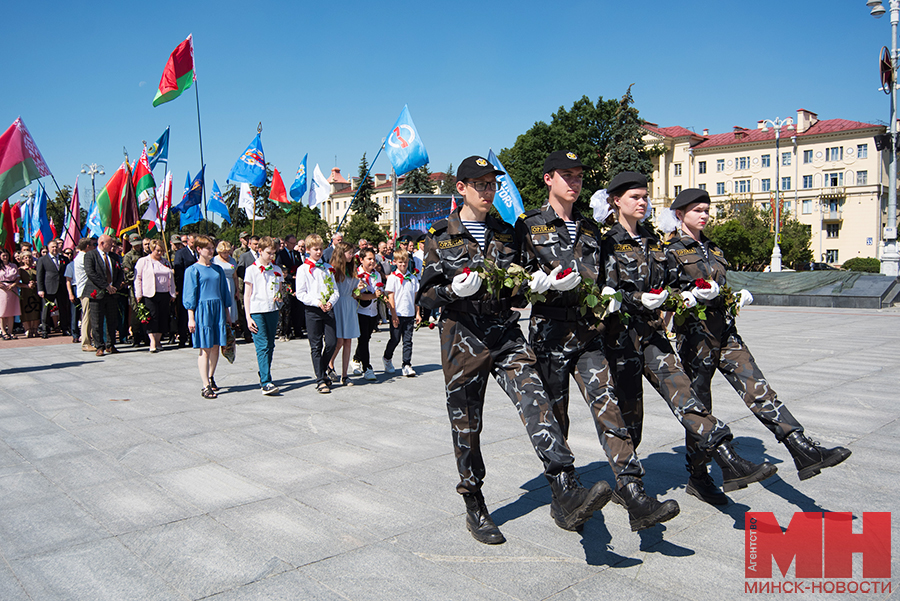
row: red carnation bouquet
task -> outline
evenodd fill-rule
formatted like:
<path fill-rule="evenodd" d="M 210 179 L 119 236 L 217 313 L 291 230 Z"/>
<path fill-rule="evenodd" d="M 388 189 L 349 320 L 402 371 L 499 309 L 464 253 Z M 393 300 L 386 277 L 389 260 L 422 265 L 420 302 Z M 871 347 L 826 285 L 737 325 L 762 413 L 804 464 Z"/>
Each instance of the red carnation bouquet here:
<path fill-rule="evenodd" d="M 701 278 L 697 278 L 694 282 L 695 287 L 702 290 L 711 289 L 712 287 L 711 282 Z"/>

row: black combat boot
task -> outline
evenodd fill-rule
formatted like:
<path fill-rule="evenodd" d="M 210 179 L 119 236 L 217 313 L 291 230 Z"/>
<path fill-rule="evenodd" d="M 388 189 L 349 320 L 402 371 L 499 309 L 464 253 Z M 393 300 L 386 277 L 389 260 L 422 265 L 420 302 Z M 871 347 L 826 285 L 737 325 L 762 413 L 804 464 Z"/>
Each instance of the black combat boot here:
<path fill-rule="evenodd" d="M 635 532 L 649 528 L 659 523 L 667 521 L 678 515 L 680 508 L 676 501 L 670 500 L 661 503 L 654 498 L 647 495 L 644 490 L 642 480 L 636 477 L 623 478 L 624 483 L 613 493 L 612 500 L 628 510 L 631 530 Z"/>
<path fill-rule="evenodd" d="M 764 480 L 777 473 L 777 468 L 766 461 L 760 464 L 756 464 L 745 459 L 736 454 L 730 441 L 725 441 L 718 445 L 713 452 L 713 456 L 722 470 L 723 476 L 723 488 L 726 493 L 746 487 L 751 483 Z"/>
<path fill-rule="evenodd" d="M 584 488 L 581 484 L 576 473 L 572 470 L 562 472 L 554 476 L 546 476 L 550 482 L 552 494 L 551 509 L 551 516 L 560 528 L 572 531 L 580 529 L 583 524 L 589 520 L 595 511 L 600 510 L 610 499 L 612 492 L 608 484 L 604 481 L 597 482 L 590 490 Z"/>
<path fill-rule="evenodd" d="M 709 504 L 719 506 L 728 504 L 728 498 L 715 484 L 708 471 L 706 460 L 707 456 L 703 453 L 688 454 L 686 466 L 690 476 L 686 488 L 686 492 Z"/>
<path fill-rule="evenodd" d="M 467 510 L 466 522 L 467 528 L 475 539 L 480 542 L 486 544 L 500 544 L 506 541 L 499 529 L 493 522 L 485 503 L 483 495 L 480 490 L 476 492 L 463 494 Z"/>
<path fill-rule="evenodd" d="M 809 439 L 802 432 L 796 431 L 790 434 L 783 442 L 793 458 L 799 473 L 799 479 L 804 480 L 819 474 L 821 469 L 834 466 L 842 462 L 851 455 L 851 451 L 843 447 L 837 447 L 829 449 L 823 448 L 816 442 Z"/>

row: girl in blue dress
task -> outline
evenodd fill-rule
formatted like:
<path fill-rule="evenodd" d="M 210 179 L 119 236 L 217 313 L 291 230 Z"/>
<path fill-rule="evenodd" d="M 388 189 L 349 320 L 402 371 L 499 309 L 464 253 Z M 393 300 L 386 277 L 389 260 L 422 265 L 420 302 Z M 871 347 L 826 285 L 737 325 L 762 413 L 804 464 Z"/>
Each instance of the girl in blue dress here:
<path fill-rule="evenodd" d="M 185 270 L 183 300 L 183 304 L 188 313 L 188 328 L 192 335 L 193 347 L 200 350 L 198 366 L 203 386 L 201 396 L 208 399 L 216 398 L 219 389 L 214 380 L 214 375 L 219 355 L 219 347 L 227 344 L 226 324 L 230 323 L 227 309 L 230 304 L 229 291 L 226 277 L 223 270 L 212 262 L 216 247 L 210 238 L 201 235 L 196 238 L 196 247 L 198 254 L 198 261 Z"/>
<path fill-rule="evenodd" d="M 348 374 L 352 340 L 358 338 L 360 334 L 358 315 L 358 302 L 352 293 L 357 288 L 359 283 L 353 247 L 343 242 L 338 244 L 332 256 L 332 263 L 335 272 L 334 277 L 340 297 L 334 307 L 336 327 L 336 347 L 329 366 L 330 375 L 335 382 L 337 379 L 334 368 L 334 363 L 339 353 L 343 352 L 342 359 L 342 373 L 340 381 L 342 385 L 351 385 Z"/>

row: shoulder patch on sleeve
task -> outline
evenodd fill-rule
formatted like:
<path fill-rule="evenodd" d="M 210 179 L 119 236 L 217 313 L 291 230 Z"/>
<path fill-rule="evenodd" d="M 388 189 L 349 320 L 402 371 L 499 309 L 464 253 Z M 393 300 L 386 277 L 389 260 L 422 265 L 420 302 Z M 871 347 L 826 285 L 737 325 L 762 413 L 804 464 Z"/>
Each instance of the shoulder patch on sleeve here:
<path fill-rule="evenodd" d="M 445 218 L 431 225 L 428 231 L 433 235 L 443 230 L 446 230 L 448 226 L 448 222 Z"/>

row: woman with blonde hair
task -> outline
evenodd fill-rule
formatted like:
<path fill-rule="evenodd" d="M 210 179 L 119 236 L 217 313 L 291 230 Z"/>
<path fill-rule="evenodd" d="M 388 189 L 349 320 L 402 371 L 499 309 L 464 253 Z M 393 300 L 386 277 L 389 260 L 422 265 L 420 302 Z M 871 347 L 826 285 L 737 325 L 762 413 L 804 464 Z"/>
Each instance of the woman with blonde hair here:
<path fill-rule="evenodd" d="M 170 302 L 175 299 L 177 294 L 174 279 L 174 271 L 162 262 L 164 250 L 162 242 L 154 239 L 149 242 L 150 253 L 138 259 L 135 265 L 134 293 L 136 302 L 141 303 L 146 307 L 149 313 L 149 322 L 145 323 L 150 340 L 150 353 L 159 353 L 162 336 L 168 332 L 170 309 Z"/>
<path fill-rule="evenodd" d="M 216 254 L 211 263 L 220 267 L 223 271 L 226 277 L 228 283 L 230 304 L 228 310 L 230 320 L 233 324 L 237 318 L 237 304 L 236 300 L 237 280 L 236 271 L 237 261 L 232 257 L 233 246 L 229 241 L 221 240 L 216 247 Z"/>
<path fill-rule="evenodd" d="M 357 289 L 359 281 L 356 268 L 354 248 L 345 242 L 339 242 L 332 256 L 335 280 L 340 297 L 334 307 L 336 327 L 336 347 L 329 366 L 329 377 L 336 382 L 337 378 L 334 368 L 334 362 L 338 354 L 342 352 L 342 373 L 340 381 L 341 385 L 352 385 L 349 379 L 348 373 L 352 340 L 360 337 L 360 331 L 358 315 L 358 302 L 352 292 Z"/>

